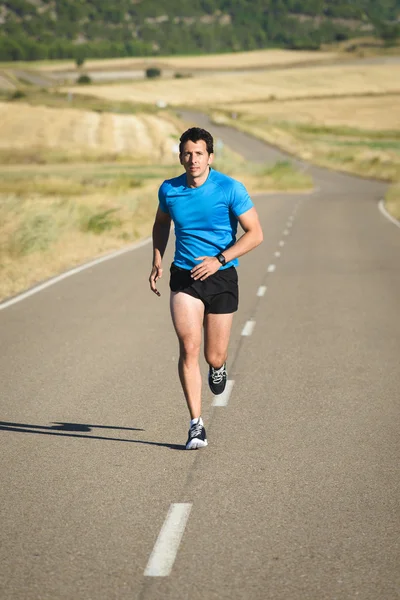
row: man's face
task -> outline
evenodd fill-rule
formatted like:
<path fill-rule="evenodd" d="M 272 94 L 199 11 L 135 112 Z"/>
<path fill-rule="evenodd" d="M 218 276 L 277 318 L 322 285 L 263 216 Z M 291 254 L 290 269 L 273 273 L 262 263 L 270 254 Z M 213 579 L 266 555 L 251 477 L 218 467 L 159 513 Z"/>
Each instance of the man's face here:
<path fill-rule="evenodd" d="M 185 143 L 180 157 L 180 161 L 188 175 L 193 179 L 202 178 L 208 171 L 208 167 L 212 162 L 213 158 L 213 154 L 208 154 L 205 140 L 200 140 L 196 142 L 188 141 Z"/>

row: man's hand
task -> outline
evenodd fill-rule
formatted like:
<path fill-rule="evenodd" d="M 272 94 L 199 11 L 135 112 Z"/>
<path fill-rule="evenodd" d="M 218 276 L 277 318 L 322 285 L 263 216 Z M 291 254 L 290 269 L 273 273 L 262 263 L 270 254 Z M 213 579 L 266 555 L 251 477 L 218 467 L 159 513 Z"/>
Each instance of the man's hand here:
<path fill-rule="evenodd" d="M 162 277 L 163 270 L 161 266 L 153 265 L 149 279 L 150 285 L 151 290 L 158 296 L 162 294 L 157 290 L 156 285 L 156 281 Z"/>
<path fill-rule="evenodd" d="M 195 259 L 196 260 L 201 260 L 202 262 L 194 267 L 191 271 L 191 275 L 194 280 L 199 280 L 203 281 L 213 274 L 217 272 L 221 266 L 221 264 L 216 257 L 203 256 Z"/>

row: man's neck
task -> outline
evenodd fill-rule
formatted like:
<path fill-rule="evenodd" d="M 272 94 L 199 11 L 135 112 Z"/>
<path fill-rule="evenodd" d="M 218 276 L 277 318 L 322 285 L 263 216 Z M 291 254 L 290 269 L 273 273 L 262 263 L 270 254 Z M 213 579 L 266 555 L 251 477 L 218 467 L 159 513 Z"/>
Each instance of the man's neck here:
<path fill-rule="evenodd" d="M 210 172 L 210 167 L 208 167 L 208 168 L 204 174 L 201 178 L 194 178 L 190 177 L 187 173 L 187 183 L 188 187 L 193 188 L 197 188 L 203 185 L 207 180 L 209 176 Z"/>

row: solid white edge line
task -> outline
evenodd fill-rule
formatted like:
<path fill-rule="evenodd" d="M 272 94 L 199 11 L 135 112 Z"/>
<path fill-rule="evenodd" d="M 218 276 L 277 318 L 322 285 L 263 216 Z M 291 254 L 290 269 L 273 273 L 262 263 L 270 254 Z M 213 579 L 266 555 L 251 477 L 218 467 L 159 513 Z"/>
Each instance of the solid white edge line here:
<path fill-rule="evenodd" d="M 31 296 L 71 276 L 103 262 L 110 260 L 128 252 L 135 250 L 147 244 L 151 241 L 151 238 L 147 238 L 131 246 L 127 247 L 98 258 L 77 267 L 73 268 L 42 283 L 0 304 L 0 311 Z"/>
<path fill-rule="evenodd" d="M 267 272 L 269 272 L 270 273 L 275 271 L 276 267 L 274 264 L 270 264 L 268 267 Z"/>
<path fill-rule="evenodd" d="M 172 569 L 176 556 L 186 525 L 191 509 L 192 503 L 177 503 L 171 505 L 156 542 L 144 572 L 144 576 L 159 577 L 165 577 L 169 575 Z"/>
<path fill-rule="evenodd" d="M 384 201 L 383 199 L 379 202 L 378 206 L 381 213 L 395 225 L 398 227 L 400 227 L 400 222 L 387 211 L 384 205 Z"/>
<path fill-rule="evenodd" d="M 255 325 L 255 321 L 254 320 L 250 320 L 246 322 L 242 330 L 241 335 L 244 336 L 250 336 L 252 333 L 254 329 Z"/>
<path fill-rule="evenodd" d="M 223 393 L 218 396 L 215 396 L 213 401 L 212 406 L 217 407 L 222 407 L 227 406 L 230 397 L 235 381 L 233 380 L 227 380 L 226 387 Z"/>
<path fill-rule="evenodd" d="M 263 297 L 265 295 L 267 288 L 266 286 L 261 286 L 258 288 L 257 295 L 259 297 Z"/>

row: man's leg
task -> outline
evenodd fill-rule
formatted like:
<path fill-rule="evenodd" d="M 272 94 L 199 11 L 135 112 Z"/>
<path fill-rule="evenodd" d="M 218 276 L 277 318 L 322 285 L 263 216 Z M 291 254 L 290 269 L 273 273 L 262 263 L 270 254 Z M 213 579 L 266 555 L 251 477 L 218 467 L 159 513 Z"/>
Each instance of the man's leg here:
<path fill-rule="evenodd" d="M 172 319 L 179 342 L 180 350 L 178 370 L 181 383 L 191 417 L 192 420 L 201 416 L 201 375 L 199 365 L 199 356 L 201 345 L 204 314 L 204 305 L 202 301 L 183 292 L 171 292 L 170 306 Z"/>
<path fill-rule="evenodd" d="M 210 313 L 205 316 L 204 324 L 205 336 L 205 347 L 204 345 L 205 358 L 208 364 L 216 369 L 219 369 L 226 362 L 232 322 L 234 313 L 224 314 L 216 314 Z"/>

